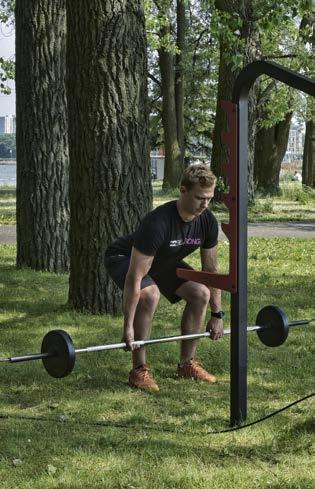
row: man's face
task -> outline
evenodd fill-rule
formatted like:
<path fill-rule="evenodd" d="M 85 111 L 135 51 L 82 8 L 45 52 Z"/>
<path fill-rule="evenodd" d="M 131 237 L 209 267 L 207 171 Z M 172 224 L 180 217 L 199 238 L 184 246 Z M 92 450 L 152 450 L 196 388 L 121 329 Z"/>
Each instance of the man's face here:
<path fill-rule="evenodd" d="M 181 199 L 185 209 L 185 211 L 197 217 L 207 208 L 210 202 L 214 195 L 215 185 L 211 187 L 202 187 L 198 184 L 195 184 L 190 191 L 183 187 L 180 188 L 181 194 Z"/>

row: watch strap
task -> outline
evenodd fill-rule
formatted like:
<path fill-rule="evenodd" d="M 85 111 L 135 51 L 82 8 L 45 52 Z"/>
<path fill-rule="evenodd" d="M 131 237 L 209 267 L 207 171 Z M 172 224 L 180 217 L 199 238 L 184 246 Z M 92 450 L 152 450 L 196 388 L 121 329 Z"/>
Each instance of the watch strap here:
<path fill-rule="evenodd" d="M 222 319 L 223 318 L 225 313 L 223 312 L 225 311 L 221 311 L 215 312 L 211 311 L 211 316 L 213 317 Z"/>

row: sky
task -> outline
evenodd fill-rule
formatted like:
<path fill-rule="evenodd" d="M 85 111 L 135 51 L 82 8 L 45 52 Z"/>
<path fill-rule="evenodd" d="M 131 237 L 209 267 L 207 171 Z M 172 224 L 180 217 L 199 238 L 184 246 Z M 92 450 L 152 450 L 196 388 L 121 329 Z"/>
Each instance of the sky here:
<path fill-rule="evenodd" d="M 15 32 L 13 26 L 5 26 L 4 24 L 0 24 L 0 56 L 6 59 L 11 58 L 15 56 Z M 3 116 L 11 114 L 15 114 L 15 90 L 14 81 L 10 81 L 8 84 L 12 90 L 10 95 L 5 95 L 0 92 L 0 116 Z"/>

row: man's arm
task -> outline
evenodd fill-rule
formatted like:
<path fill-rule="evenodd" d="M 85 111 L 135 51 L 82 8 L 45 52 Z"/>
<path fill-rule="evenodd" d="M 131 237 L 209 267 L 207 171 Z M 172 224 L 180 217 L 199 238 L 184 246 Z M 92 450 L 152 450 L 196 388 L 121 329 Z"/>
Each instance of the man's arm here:
<path fill-rule="evenodd" d="M 202 271 L 205 271 L 215 273 L 217 272 L 217 246 L 209 249 L 205 249 L 201 248 L 200 251 Z M 221 310 L 221 290 L 216 288 L 210 287 L 210 293 L 211 291 L 210 302 L 211 309 L 213 312 L 217 312 Z"/>
<path fill-rule="evenodd" d="M 217 246 L 209 249 L 205 249 L 201 248 L 200 250 L 202 270 L 207 272 L 216 273 L 217 271 Z M 209 331 L 211 335 L 211 339 L 216 340 L 223 336 L 223 320 L 218 318 L 211 317 L 207 324 L 207 331 Z M 209 287 L 210 291 L 210 304 L 212 312 L 217 312 L 221 311 L 221 290 L 213 287 Z"/>
<path fill-rule="evenodd" d="M 154 257 L 145 255 L 140 252 L 133 247 L 132 250 L 130 263 L 128 272 L 126 277 L 123 295 L 124 330 L 124 339 L 130 349 L 131 344 L 134 340 L 134 328 L 133 324 L 137 306 L 140 298 L 141 284 L 142 279 L 148 272 L 151 267 Z"/>

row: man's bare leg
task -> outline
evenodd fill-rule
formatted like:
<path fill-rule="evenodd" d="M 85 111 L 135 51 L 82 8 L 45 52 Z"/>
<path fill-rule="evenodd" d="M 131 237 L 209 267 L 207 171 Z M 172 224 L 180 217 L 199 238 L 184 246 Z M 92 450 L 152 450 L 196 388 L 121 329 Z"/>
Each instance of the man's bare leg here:
<path fill-rule="evenodd" d="M 180 297 L 183 298 L 187 303 L 182 316 L 181 327 L 182 334 L 191 334 L 200 332 L 205 319 L 206 313 L 210 298 L 210 293 L 209 288 L 202 284 L 189 281 L 180 286 L 175 293 Z M 181 364 L 187 362 L 195 357 L 196 350 L 198 342 L 196 339 L 191 341 L 181 341 L 181 353 L 180 360 Z"/>
<path fill-rule="evenodd" d="M 136 311 L 134 322 L 134 340 L 144 340 L 150 337 L 153 316 L 159 301 L 160 295 L 158 287 L 155 285 L 151 285 L 141 290 L 140 299 Z M 133 368 L 136 368 L 142 365 L 146 364 L 146 352 L 145 347 L 142 347 L 132 352 Z"/>

